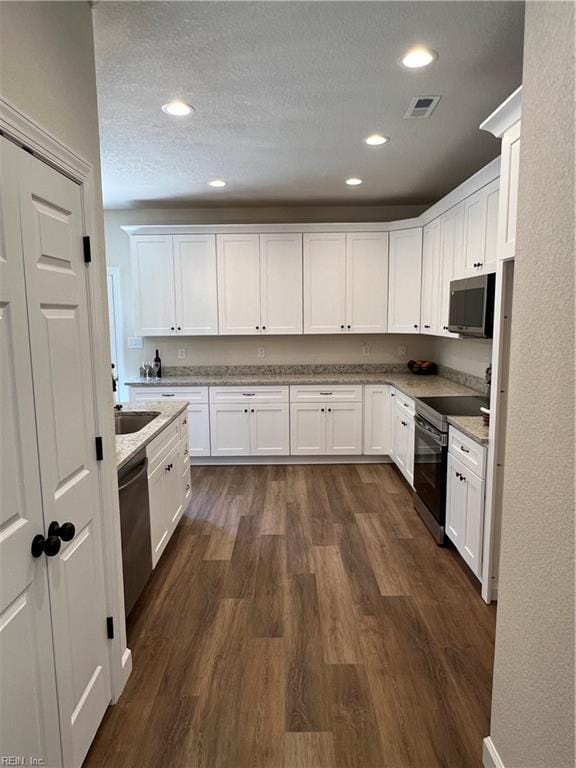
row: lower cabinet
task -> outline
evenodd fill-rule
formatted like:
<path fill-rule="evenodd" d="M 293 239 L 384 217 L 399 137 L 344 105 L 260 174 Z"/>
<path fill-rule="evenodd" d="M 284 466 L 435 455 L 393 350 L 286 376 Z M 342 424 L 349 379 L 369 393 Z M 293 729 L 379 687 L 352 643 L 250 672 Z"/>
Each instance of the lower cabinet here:
<path fill-rule="evenodd" d="M 363 451 L 364 455 L 391 455 L 393 448 L 393 406 L 392 387 L 388 385 L 364 385 L 364 414 Z"/>
<path fill-rule="evenodd" d="M 155 567 L 183 511 L 182 479 L 180 446 L 177 441 L 153 470 L 148 478 L 151 535 L 152 555 L 152 566 Z"/>
<path fill-rule="evenodd" d="M 318 403 L 302 402 L 291 403 L 290 411 L 291 455 L 359 455 L 362 451 L 362 403 L 336 402 L 331 401 Z"/>
<path fill-rule="evenodd" d="M 255 403 L 248 405 L 241 403 L 211 403 L 210 410 L 211 456 L 288 455 L 290 451 L 289 408 L 287 403 Z"/>
<path fill-rule="evenodd" d="M 394 416 L 394 439 L 392 449 L 392 459 L 412 487 L 414 483 L 414 401 L 397 391 L 393 393 L 395 397 Z"/>
<path fill-rule="evenodd" d="M 210 428 L 209 405 L 205 403 L 198 404 L 194 403 L 189 403 L 187 411 L 187 420 L 188 450 L 190 456 L 210 456 Z"/>
<path fill-rule="evenodd" d="M 484 480 L 480 478 L 450 452 L 448 456 L 446 514 L 446 533 L 449 539 L 453 542 L 466 563 L 477 577 L 481 576 L 484 518 Z"/>

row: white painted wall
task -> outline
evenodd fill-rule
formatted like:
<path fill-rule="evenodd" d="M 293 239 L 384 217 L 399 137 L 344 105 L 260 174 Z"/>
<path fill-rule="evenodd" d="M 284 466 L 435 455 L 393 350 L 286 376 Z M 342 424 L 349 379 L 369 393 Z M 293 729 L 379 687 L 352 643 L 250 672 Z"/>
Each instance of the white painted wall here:
<path fill-rule="evenodd" d="M 465 339 L 436 337 L 434 341 L 434 358 L 435 362 L 484 379 L 486 368 L 491 364 L 492 344 L 492 339 Z"/>
<path fill-rule="evenodd" d="M 509 409 L 503 504 L 502 541 L 491 730 L 492 740 L 506 768 L 574 768 L 574 671 L 575 635 L 574 612 L 574 497 L 574 359 L 575 323 L 574 280 L 575 258 L 574 221 L 574 3 L 530 2 L 526 4 L 526 18 L 517 250 L 514 283 Z"/>

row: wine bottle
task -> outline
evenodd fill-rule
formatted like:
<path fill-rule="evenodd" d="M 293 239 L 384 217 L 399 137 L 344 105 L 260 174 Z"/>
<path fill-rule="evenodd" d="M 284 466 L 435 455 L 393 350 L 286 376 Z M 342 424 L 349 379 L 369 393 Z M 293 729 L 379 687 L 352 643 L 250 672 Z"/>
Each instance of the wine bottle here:
<path fill-rule="evenodd" d="M 156 349 L 155 357 L 153 363 L 154 361 L 154 368 L 157 378 L 161 378 L 162 375 L 161 360 L 158 349 Z"/>

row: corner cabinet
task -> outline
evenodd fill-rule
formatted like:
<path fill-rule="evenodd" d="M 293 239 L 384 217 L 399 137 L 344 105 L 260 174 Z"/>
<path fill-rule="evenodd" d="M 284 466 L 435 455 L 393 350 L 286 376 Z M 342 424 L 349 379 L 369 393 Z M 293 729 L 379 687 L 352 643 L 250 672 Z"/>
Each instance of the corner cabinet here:
<path fill-rule="evenodd" d="M 389 299 L 388 332 L 393 333 L 420 333 L 421 278 L 422 270 L 422 227 L 403 230 L 390 231 L 389 251 Z"/>

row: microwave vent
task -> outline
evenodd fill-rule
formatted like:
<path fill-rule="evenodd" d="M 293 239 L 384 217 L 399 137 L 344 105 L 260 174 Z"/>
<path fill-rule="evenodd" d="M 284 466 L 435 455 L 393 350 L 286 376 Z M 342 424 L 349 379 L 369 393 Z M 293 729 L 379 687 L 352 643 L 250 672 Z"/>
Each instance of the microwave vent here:
<path fill-rule="evenodd" d="M 407 111 L 404 116 L 404 119 L 424 119 L 429 118 L 441 98 L 440 96 L 419 96 L 417 97 L 413 97 Z"/>

